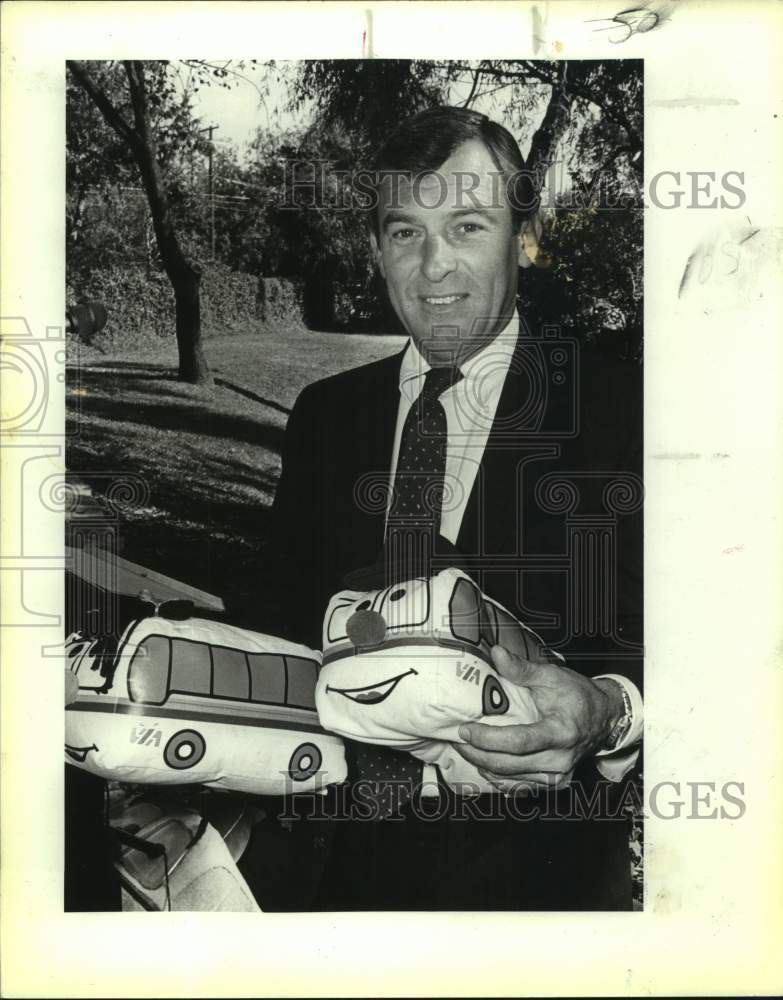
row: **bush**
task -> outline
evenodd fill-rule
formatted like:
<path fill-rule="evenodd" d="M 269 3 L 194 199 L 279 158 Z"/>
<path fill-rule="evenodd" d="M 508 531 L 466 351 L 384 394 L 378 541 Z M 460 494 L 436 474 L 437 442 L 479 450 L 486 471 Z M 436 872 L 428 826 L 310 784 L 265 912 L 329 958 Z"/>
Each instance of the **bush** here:
<path fill-rule="evenodd" d="M 174 337 L 175 323 L 174 297 L 170 282 L 164 272 L 140 265 L 113 265 L 70 276 L 66 290 L 66 305 L 96 299 L 106 306 L 108 317 L 106 325 L 89 343 L 102 350 L 130 347 L 158 346 L 160 342 Z M 263 324 L 271 320 L 300 324 L 301 310 L 291 289 L 292 282 L 277 282 L 282 287 L 272 298 L 274 308 L 265 310 L 263 305 L 268 299 L 265 286 L 270 280 L 232 271 L 227 265 L 216 263 L 204 267 L 201 284 L 201 305 L 202 333 L 205 338 L 224 336 L 236 332 L 262 332 Z"/>
<path fill-rule="evenodd" d="M 305 283 L 301 280 L 272 277 L 258 279 L 258 317 L 265 326 L 294 325 L 301 328 L 304 324 L 302 316 L 303 302 L 303 287 Z"/>

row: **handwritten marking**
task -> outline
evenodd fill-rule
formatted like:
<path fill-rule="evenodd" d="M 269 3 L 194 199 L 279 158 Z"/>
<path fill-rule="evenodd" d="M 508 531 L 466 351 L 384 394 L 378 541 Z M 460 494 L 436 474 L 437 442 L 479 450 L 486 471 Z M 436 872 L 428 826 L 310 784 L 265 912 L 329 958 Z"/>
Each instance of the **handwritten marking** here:
<path fill-rule="evenodd" d="M 744 550 L 744 544 L 739 544 L 729 547 L 722 550 L 722 554 L 727 555 Z"/>
<path fill-rule="evenodd" d="M 613 44 L 620 44 L 626 42 L 632 35 L 646 33 L 657 27 L 661 20 L 658 14 L 654 11 L 644 7 L 627 9 L 620 12 L 611 19 L 606 18 L 592 19 L 588 23 L 611 20 L 607 27 L 594 29 L 594 31 L 610 31 L 625 30 L 626 34 L 622 37 L 608 39 Z"/>

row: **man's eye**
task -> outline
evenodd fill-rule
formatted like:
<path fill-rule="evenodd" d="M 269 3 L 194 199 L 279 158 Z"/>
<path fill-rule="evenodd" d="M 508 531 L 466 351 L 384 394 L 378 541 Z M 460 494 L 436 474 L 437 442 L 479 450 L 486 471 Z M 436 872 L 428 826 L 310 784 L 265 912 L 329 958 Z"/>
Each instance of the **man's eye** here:
<path fill-rule="evenodd" d="M 411 228 L 404 228 L 398 230 L 392 231 L 390 235 L 393 242 L 403 243 L 409 242 L 416 236 L 415 231 Z"/>
<path fill-rule="evenodd" d="M 479 224 L 474 222 L 465 222 L 458 225 L 458 230 L 463 234 L 470 235 L 481 231 L 483 227 Z"/>

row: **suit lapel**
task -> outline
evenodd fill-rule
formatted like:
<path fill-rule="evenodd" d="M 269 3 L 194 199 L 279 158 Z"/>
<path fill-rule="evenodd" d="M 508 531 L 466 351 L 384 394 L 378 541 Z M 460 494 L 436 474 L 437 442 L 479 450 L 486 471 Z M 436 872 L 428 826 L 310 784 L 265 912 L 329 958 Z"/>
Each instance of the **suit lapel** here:
<path fill-rule="evenodd" d="M 341 477 L 343 485 L 340 493 L 346 506 L 345 515 L 346 547 L 352 553 L 346 571 L 374 562 L 383 543 L 387 491 L 399 401 L 399 373 L 403 351 L 387 359 L 367 375 L 359 390 L 359 399 L 351 398 L 352 408 L 341 415 L 342 434 L 349 443 L 339 454 L 345 464 Z"/>
<path fill-rule="evenodd" d="M 458 542 L 459 548 L 467 555 L 512 555 L 521 553 L 522 508 L 531 506 L 522 493 L 523 486 L 529 492 L 531 475 L 522 473 L 525 463 L 531 459 L 551 454 L 554 447 L 548 436 L 541 435 L 552 402 L 547 395 L 547 373 L 539 342 L 521 333 L 504 382 L 494 419 L 461 527 Z"/>

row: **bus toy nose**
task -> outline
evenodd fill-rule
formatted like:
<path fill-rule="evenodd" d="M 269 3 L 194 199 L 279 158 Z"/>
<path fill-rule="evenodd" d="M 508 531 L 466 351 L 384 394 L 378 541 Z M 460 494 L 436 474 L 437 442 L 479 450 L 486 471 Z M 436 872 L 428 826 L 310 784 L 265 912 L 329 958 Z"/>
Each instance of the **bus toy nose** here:
<path fill-rule="evenodd" d="M 355 647 L 376 646 L 382 642 L 386 633 L 386 622 L 383 616 L 378 612 L 367 610 L 358 610 L 351 615 L 346 624 L 346 634 Z"/>

